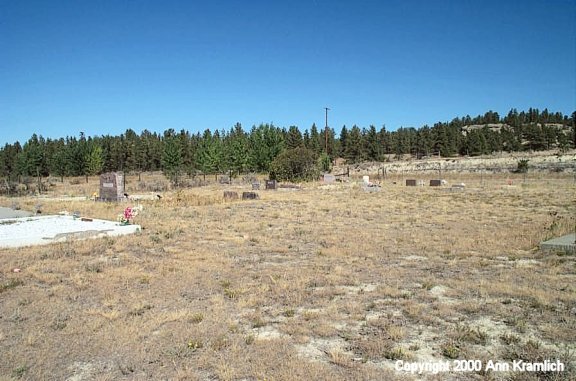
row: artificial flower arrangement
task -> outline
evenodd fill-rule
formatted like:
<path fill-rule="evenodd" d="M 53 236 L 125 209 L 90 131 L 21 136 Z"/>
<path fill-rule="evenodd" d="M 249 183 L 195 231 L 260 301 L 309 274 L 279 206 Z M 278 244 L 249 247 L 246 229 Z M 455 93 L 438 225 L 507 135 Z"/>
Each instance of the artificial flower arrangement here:
<path fill-rule="evenodd" d="M 140 205 L 133 207 L 127 206 L 122 214 L 119 214 L 117 219 L 121 226 L 122 225 L 129 225 L 131 220 L 132 220 L 142 211 L 143 207 Z"/>

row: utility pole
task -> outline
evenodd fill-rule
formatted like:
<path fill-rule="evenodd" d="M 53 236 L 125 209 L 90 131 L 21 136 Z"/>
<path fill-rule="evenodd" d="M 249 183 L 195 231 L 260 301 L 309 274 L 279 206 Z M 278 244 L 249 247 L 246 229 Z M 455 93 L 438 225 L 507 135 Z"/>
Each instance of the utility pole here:
<path fill-rule="evenodd" d="M 328 154 L 328 111 L 331 110 L 327 107 L 325 107 L 325 149 L 327 156 Z"/>

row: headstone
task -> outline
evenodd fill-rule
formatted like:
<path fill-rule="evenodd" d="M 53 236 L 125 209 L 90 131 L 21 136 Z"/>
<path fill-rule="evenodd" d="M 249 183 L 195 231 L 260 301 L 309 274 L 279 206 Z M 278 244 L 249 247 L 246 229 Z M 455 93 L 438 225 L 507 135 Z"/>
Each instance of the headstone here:
<path fill-rule="evenodd" d="M 253 182 L 252 185 L 252 190 L 259 190 L 260 188 L 260 183 L 258 182 Z"/>
<path fill-rule="evenodd" d="M 336 177 L 332 174 L 325 174 L 324 173 L 323 178 L 324 183 L 334 183 L 336 181 Z"/>
<path fill-rule="evenodd" d="M 124 196 L 124 176 L 123 172 L 108 172 L 110 173 L 105 173 L 100 176 L 100 200 L 107 201 L 116 201 L 121 200 Z"/>
<path fill-rule="evenodd" d="M 430 180 L 429 186 L 437 187 L 442 185 L 442 180 L 436 179 L 432 179 L 434 180 Z"/>
<path fill-rule="evenodd" d="M 415 186 L 417 185 L 417 181 L 414 179 L 407 179 L 406 182 L 406 186 Z"/>
<path fill-rule="evenodd" d="M 255 192 L 243 192 L 242 195 L 242 199 L 244 200 L 248 200 L 259 199 L 259 195 Z"/>
<path fill-rule="evenodd" d="M 277 188 L 277 184 L 276 180 L 266 180 L 265 189 L 268 190 L 276 190 Z"/>
<path fill-rule="evenodd" d="M 369 177 L 368 175 L 364 175 L 363 178 L 364 185 L 365 184 L 369 184 L 370 182 Z"/>
<path fill-rule="evenodd" d="M 224 191 L 224 195 L 223 196 L 225 200 L 235 200 L 239 198 L 239 196 L 237 192 L 231 191 Z"/>

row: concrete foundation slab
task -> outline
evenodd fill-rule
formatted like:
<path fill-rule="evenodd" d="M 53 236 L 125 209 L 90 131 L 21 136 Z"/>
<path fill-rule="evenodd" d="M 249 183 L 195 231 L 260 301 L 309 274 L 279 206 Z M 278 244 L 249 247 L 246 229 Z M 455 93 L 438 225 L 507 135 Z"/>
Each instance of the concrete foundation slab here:
<path fill-rule="evenodd" d="M 46 244 L 71 240 L 109 236 L 132 234 L 140 231 L 140 225 L 121 225 L 117 222 L 104 220 L 85 218 L 75 218 L 71 216 L 37 216 L 33 217 L 2 219 L 0 222 L 0 248 L 12 248 L 25 246 Z"/>
<path fill-rule="evenodd" d="M 569 234 L 564 236 L 541 242 L 540 245 L 540 249 L 548 251 L 565 251 L 572 254 L 576 253 L 576 234 Z"/>
<path fill-rule="evenodd" d="M 14 210 L 10 208 L 2 207 L 0 207 L 0 219 L 28 217 L 33 215 L 33 213 L 27 211 L 19 210 Z"/>

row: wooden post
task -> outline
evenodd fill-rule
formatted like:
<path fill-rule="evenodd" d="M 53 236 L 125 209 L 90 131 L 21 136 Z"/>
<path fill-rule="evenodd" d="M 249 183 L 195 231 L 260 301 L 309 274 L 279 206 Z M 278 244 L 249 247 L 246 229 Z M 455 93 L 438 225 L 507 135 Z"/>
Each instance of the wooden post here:
<path fill-rule="evenodd" d="M 36 170 L 37 174 L 38 190 L 38 194 L 41 194 L 42 190 L 42 186 L 40 174 L 39 169 L 39 167 L 37 167 Z"/>

